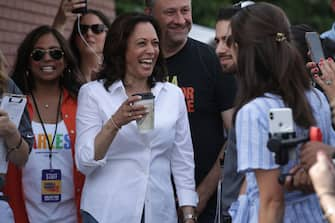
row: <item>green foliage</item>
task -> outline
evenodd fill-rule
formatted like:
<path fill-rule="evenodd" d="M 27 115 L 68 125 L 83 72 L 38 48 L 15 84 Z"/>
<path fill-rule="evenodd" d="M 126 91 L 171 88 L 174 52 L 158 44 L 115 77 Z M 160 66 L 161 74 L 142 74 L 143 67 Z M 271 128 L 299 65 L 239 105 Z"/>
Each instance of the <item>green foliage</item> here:
<path fill-rule="evenodd" d="M 144 0 L 113 0 L 115 1 L 116 9 L 116 13 L 117 15 L 121 14 L 125 12 L 137 11 L 138 12 L 143 12 L 144 4 Z"/>
<path fill-rule="evenodd" d="M 322 32 L 330 28 L 333 21 L 335 21 L 335 17 L 330 9 L 329 0 L 268 0 L 265 2 L 269 2 L 280 6 L 286 12 L 292 24 L 297 24 L 304 23 L 310 25 L 316 29 L 317 31 Z M 226 0 L 192 0 L 193 19 L 195 24 L 196 23 L 210 27 L 214 27 L 215 23 L 215 19 L 219 8 L 228 6 L 240 1 Z M 135 11 L 143 12 L 144 4 L 144 0 L 115 0 L 116 6 L 116 13 L 119 14 L 124 12 Z"/>

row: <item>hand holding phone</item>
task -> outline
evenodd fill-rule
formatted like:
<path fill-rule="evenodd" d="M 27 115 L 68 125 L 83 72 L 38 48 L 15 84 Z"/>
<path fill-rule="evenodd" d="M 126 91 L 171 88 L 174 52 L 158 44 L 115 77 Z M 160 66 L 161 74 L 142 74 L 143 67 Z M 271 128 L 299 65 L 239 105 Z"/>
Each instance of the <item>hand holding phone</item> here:
<path fill-rule="evenodd" d="M 73 8 L 74 6 L 74 9 L 72 11 L 72 13 L 79 14 L 83 14 L 87 12 L 87 0 L 84 0 L 80 1 L 74 4 Z"/>
<path fill-rule="evenodd" d="M 309 48 L 312 61 L 316 63 L 317 65 L 319 62 L 321 61 L 319 60 L 324 58 L 324 55 L 322 45 L 320 39 L 319 34 L 315 32 L 306 32 L 305 35 L 305 37 L 308 47 Z"/>

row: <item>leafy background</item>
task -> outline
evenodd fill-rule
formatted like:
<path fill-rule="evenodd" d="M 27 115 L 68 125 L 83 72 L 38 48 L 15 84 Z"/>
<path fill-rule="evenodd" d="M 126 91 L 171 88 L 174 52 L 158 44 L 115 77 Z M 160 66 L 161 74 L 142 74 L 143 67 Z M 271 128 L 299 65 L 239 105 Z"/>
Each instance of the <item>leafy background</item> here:
<path fill-rule="evenodd" d="M 329 29 L 331 25 L 335 20 L 335 14 L 331 11 L 330 6 L 330 0 L 268 0 L 267 2 L 272 3 L 279 6 L 284 9 L 288 16 L 292 24 L 297 24 L 304 23 L 309 25 L 316 29 L 317 31 L 322 32 Z M 240 1 L 222 0 L 192 0 L 193 19 L 195 23 L 207 26 L 214 28 L 215 23 L 215 19 L 219 8 L 231 5 Z M 143 11 L 144 4 L 144 0 L 115 0 L 116 6 L 116 13 L 119 14 L 123 12 L 136 11 Z M 260 2 L 256 0 L 255 2 Z"/>

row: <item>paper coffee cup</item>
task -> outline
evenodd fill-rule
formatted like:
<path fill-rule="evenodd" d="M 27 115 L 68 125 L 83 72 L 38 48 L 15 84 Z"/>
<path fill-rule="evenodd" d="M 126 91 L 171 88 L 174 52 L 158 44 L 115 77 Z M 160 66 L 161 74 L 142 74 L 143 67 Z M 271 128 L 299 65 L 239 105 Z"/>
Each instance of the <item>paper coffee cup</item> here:
<path fill-rule="evenodd" d="M 144 133 L 154 129 L 154 100 L 155 96 L 150 92 L 148 93 L 140 93 L 134 94 L 134 96 L 137 95 L 142 97 L 142 99 L 134 103 L 135 104 L 140 104 L 145 106 L 148 113 L 141 119 L 136 120 L 138 128 L 141 133 Z"/>

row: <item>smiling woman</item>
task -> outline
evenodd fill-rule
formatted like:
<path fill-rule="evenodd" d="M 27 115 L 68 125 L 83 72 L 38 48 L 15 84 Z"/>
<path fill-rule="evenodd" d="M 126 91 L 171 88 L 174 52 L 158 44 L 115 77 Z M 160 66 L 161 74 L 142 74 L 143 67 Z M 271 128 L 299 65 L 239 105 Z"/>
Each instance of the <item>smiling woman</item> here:
<path fill-rule="evenodd" d="M 18 169 L 12 169 L 8 174 L 12 184 L 22 184 L 23 191 L 14 191 L 9 195 L 17 198 L 11 200 L 14 212 L 16 221 L 21 223 L 32 222 L 46 222 L 52 219 L 57 222 L 76 223 L 79 219 L 75 213 L 79 213 L 79 202 L 83 177 L 80 173 L 75 170 L 73 156 L 75 132 L 76 96 L 82 81 L 79 69 L 67 43 L 63 36 L 56 30 L 48 26 L 41 26 L 30 32 L 25 38 L 18 49 L 17 58 L 12 77 L 15 82 L 28 97 L 28 110 L 30 115 L 35 141 L 29 160 L 21 171 L 22 178 L 16 178 Z M 49 181 L 47 176 L 56 174 L 57 181 Z M 64 139 L 59 138 L 64 135 Z"/>
<path fill-rule="evenodd" d="M 195 190 L 193 151 L 184 97 L 180 88 L 165 81 L 166 72 L 159 42 L 160 35 L 158 23 L 151 16 L 135 13 L 120 15 L 113 23 L 107 34 L 103 55 L 104 56 L 103 69 L 100 73 L 99 80 L 85 84 L 80 90 L 78 100 L 77 125 L 78 136 L 76 140 L 76 163 L 80 171 L 87 176 L 82 197 L 81 207 L 83 211 L 83 217 L 86 222 L 115 223 L 122 222 L 157 222 L 176 223 L 177 219 L 173 189 L 171 179 L 171 173 L 174 177 L 180 207 L 192 209 L 196 205 L 197 197 Z M 141 122 L 148 114 L 149 107 L 137 102 L 144 98 L 135 95 L 153 95 L 154 101 L 154 128 L 144 133 L 140 131 L 135 121 Z"/>

